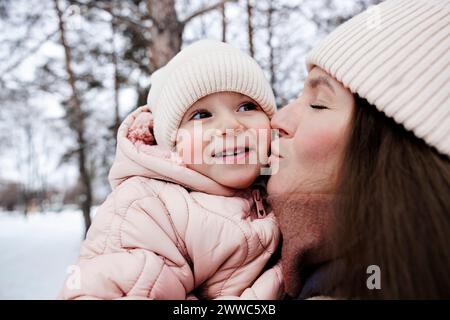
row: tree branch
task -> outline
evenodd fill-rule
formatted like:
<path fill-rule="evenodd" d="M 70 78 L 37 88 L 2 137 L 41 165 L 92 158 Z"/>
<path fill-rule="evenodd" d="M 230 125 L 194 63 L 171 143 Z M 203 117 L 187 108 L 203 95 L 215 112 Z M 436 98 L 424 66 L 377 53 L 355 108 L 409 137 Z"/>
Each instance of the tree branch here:
<path fill-rule="evenodd" d="M 144 17 L 137 11 L 132 9 L 130 6 L 126 8 L 134 13 L 128 16 L 124 16 L 116 13 L 115 8 L 113 3 L 96 3 L 93 1 L 89 2 L 85 2 L 78 0 L 71 0 L 71 3 L 75 4 L 79 6 L 83 6 L 89 9 L 95 9 L 103 11 L 108 13 L 111 17 L 116 19 L 124 23 L 136 32 L 139 33 L 145 34 L 146 31 L 148 31 L 148 28 L 144 26 L 139 22 L 134 21 L 131 17 L 136 16 L 147 19 L 153 23 L 154 23 L 153 19 L 147 15 Z"/>
<path fill-rule="evenodd" d="M 218 2 L 212 5 L 210 5 L 200 9 L 189 16 L 183 20 L 181 22 L 182 25 L 185 25 L 193 19 L 208 12 L 213 10 L 220 9 L 222 5 L 223 5 L 228 2 L 237 2 L 237 0 L 221 0 L 223 1 L 218 1 Z"/>
<path fill-rule="evenodd" d="M 20 66 L 22 62 L 31 56 L 36 53 L 36 51 L 42 47 L 46 42 L 50 40 L 56 35 L 59 33 L 59 30 L 55 30 L 44 38 L 40 40 L 38 44 L 30 48 L 22 53 L 19 58 L 17 58 L 15 62 L 8 66 L 3 70 L 0 73 L 0 75 L 4 75 L 9 73 L 19 66 Z"/>

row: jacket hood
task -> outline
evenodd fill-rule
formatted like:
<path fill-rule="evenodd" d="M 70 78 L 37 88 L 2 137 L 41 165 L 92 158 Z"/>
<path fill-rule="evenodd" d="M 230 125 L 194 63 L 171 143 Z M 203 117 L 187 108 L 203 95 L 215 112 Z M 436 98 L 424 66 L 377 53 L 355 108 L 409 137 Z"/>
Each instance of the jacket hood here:
<path fill-rule="evenodd" d="M 216 195 L 229 196 L 235 195 L 236 191 L 220 184 L 208 177 L 188 168 L 182 163 L 177 154 L 164 147 L 157 145 L 153 135 L 153 116 L 150 110 L 146 105 L 138 108 L 133 112 L 127 116 L 118 129 L 116 156 L 108 176 L 111 187 L 114 189 L 125 180 L 133 176 L 139 176 L 171 182 L 178 184 L 195 191 L 199 191 Z"/>

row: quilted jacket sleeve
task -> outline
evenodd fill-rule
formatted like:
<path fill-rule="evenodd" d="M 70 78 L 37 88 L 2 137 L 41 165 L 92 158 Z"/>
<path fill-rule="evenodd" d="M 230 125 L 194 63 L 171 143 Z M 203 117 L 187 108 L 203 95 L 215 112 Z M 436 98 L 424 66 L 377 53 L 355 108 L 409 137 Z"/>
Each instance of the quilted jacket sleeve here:
<path fill-rule="evenodd" d="M 244 290 L 240 296 L 221 296 L 216 299 L 219 300 L 233 300 L 237 299 L 244 300 L 279 300 L 283 299 L 285 295 L 284 290 L 283 279 L 281 269 L 281 264 L 279 263 L 273 267 L 267 270 L 254 282 L 252 286 Z"/>
<path fill-rule="evenodd" d="M 79 287 L 74 286 L 75 282 L 71 285 L 66 283 L 67 288 L 63 290 L 62 298 L 67 299 L 93 298 L 104 299 L 130 298 L 157 299 L 185 299 L 186 291 L 178 277 L 165 262 L 164 258 L 159 256 L 152 252 L 142 249 L 135 249 L 123 252 L 110 253 L 97 256 L 91 259 L 80 259 L 78 265 L 80 269 L 80 278 Z M 166 290 L 169 286 L 172 290 Z"/>
<path fill-rule="evenodd" d="M 135 192 L 130 192 L 134 187 L 129 185 L 126 194 L 110 196 L 98 210 L 95 218 L 81 249 L 80 257 L 75 268 L 76 272 L 69 276 L 60 294 L 61 299 L 119 299 L 123 298 L 142 299 L 185 299 L 188 292 L 192 290 L 193 284 L 192 270 L 178 247 L 176 231 L 170 220 L 170 216 L 163 204 L 156 196 L 142 196 L 142 186 Z"/>

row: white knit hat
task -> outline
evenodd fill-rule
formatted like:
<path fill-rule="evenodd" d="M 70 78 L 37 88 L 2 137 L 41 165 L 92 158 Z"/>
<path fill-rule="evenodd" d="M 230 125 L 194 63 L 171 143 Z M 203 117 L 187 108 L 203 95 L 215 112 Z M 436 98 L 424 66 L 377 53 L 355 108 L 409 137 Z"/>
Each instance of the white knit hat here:
<path fill-rule="evenodd" d="M 181 121 L 186 111 L 198 100 L 210 94 L 227 91 L 240 93 L 249 97 L 256 101 L 267 114 L 270 119 L 274 113 L 276 108 L 273 92 L 260 67 L 251 57 L 239 50 L 225 43 L 211 40 L 200 40 L 190 45 L 181 51 L 165 66 L 152 74 L 150 91 L 148 96 L 147 103 L 154 116 L 154 135 L 158 144 L 173 149 L 176 141 L 176 135 Z"/>
<path fill-rule="evenodd" d="M 388 0 L 354 17 L 340 26 L 311 51 L 307 58 L 308 71 L 315 65 L 325 70 L 353 92 L 366 99 L 378 109 L 399 123 L 442 153 L 450 156 L 450 0 Z"/>

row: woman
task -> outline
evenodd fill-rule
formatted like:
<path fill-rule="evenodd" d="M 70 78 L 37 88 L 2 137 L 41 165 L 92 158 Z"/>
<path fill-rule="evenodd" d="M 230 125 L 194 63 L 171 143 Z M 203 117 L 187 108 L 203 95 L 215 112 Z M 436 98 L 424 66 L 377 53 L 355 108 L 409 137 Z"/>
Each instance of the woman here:
<path fill-rule="evenodd" d="M 271 164 L 275 170 L 268 183 L 269 199 L 279 220 L 283 236 L 282 259 L 287 293 L 292 297 L 305 298 L 322 295 L 344 298 L 420 299 L 425 298 L 450 298 L 450 80 L 450 1 L 388 0 L 346 22 L 332 33 L 310 53 L 307 59 L 309 73 L 302 93 L 293 101 L 279 111 L 272 120 L 272 127 L 279 130 L 281 137 L 273 142 Z"/>

